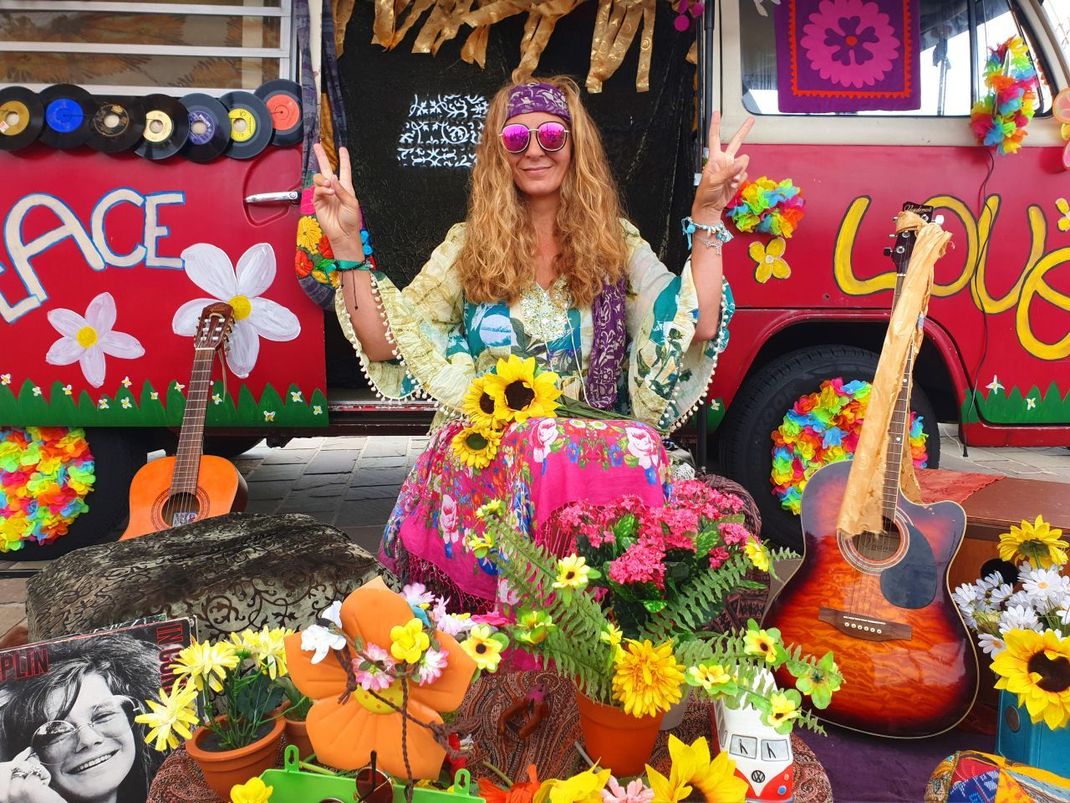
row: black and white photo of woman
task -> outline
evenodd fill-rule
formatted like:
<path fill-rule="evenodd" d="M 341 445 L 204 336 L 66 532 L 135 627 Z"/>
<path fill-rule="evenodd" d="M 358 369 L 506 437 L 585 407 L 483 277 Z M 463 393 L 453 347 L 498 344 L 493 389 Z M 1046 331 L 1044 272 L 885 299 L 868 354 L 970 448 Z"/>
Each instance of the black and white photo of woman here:
<path fill-rule="evenodd" d="M 149 784 L 163 757 L 144 742 L 144 727 L 133 722 L 145 699 L 159 688 L 159 645 L 124 635 L 98 634 L 88 638 L 49 644 L 49 671 L 44 675 L 5 684 L 0 690 L 0 803 L 144 803 Z"/>

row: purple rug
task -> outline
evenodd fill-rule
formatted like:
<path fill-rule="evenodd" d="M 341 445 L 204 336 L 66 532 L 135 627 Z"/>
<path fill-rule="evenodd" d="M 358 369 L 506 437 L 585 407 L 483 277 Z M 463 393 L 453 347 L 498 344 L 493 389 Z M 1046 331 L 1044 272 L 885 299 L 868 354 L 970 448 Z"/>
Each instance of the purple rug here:
<path fill-rule="evenodd" d="M 956 751 L 969 749 L 995 752 L 995 736 L 955 729 L 929 739 L 885 739 L 827 725 L 828 737 L 806 732 L 800 734 L 822 763 L 830 780 L 835 803 L 867 803 L 877 801 L 881 803 L 918 803 L 923 800 L 927 782 L 932 772 L 943 759 Z"/>

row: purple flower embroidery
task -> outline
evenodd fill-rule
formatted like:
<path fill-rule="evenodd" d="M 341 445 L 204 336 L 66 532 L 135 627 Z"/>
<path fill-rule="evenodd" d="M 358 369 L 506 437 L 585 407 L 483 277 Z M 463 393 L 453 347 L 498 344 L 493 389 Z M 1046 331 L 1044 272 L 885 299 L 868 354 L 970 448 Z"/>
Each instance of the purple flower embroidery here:
<path fill-rule="evenodd" d="M 812 67 L 824 79 L 845 87 L 859 88 L 873 85 L 884 78 L 900 55 L 902 43 L 896 35 L 888 15 L 881 10 L 877 3 L 869 0 L 823 0 L 814 13 L 810 14 L 802 30 L 801 46 Z"/>
<path fill-rule="evenodd" d="M 860 65 L 874 57 L 865 45 L 878 43 L 879 39 L 876 35 L 872 26 L 866 27 L 862 30 L 858 31 L 861 21 L 858 16 L 839 19 L 839 29 L 831 27 L 826 29 L 825 45 L 836 48 L 832 55 L 833 59 L 848 67 L 853 63 Z"/>

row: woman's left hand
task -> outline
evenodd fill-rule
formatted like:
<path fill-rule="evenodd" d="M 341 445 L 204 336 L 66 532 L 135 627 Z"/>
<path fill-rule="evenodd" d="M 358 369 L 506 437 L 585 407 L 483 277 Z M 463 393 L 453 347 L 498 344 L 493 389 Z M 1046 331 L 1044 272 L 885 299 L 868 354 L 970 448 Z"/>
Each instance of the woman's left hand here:
<path fill-rule="evenodd" d="M 753 123 L 755 118 L 748 116 L 726 147 L 722 150 L 720 138 L 720 112 L 714 112 L 709 129 L 708 142 L 709 157 L 703 168 L 692 209 L 692 216 L 698 223 L 714 223 L 720 221 L 720 216 L 747 176 L 746 169 L 749 162 L 749 155 L 736 155 Z"/>

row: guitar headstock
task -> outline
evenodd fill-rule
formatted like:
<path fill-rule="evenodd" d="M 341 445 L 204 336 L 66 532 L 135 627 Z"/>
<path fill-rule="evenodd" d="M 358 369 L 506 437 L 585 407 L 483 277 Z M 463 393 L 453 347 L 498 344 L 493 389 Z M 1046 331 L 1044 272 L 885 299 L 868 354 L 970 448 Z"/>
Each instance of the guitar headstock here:
<path fill-rule="evenodd" d="M 896 267 L 897 275 L 905 275 L 916 238 L 918 230 L 923 225 L 933 219 L 934 207 L 907 202 L 902 206 L 902 212 L 896 219 L 895 244 L 884 252 L 890 256 Z M 906 216 L 902 213 L 914 213 Z"/>
<path fill-rule="evenodd" d="M 217 302 L 204 307 L 198 322 L 194 340 L 195 349 L 209 349 L 214 351 L 225 345 L 234 323 L 234 314 L 233 309 L 230 305 L 223 302 Z"/>

